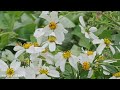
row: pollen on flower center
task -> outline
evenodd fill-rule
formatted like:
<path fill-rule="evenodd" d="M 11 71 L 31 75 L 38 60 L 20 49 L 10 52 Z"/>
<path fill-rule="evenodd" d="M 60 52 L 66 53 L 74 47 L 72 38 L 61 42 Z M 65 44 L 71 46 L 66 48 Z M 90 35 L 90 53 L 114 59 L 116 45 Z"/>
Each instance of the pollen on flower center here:
<path fill-rule="evenodd" d="M 12 77 L 15 73 L 14 69 L 12 68 L 8 68 L 6 72 L 6 74 L 8 77 Z"/>
<path fill-rule="evenodd" d="M 33 43 L 34 47 L 38 47 L 40 45 L 36 42 Z"/>
<path fill-rule="evenodd" d="M 89 70 L 90 66 L 90 63 L 88 62 L 84 62 L 82 66 L 84 70 Z"/>
<path fill-rule="evenodd" d="M 26 50 L 27 49 L 31 46 L 32 46 L 32 43 L 24 43 L 23 46 Z"/>
<path fill-rule="evenodd" d="M 108 39 L 106 38 L 105 37 L 104 42 L 107 46 L 108 45 L 112 42 Z"/>
<path fill-rule="evenodd" d="M 55 42 L 56 41 L 56 37 L 54 36 L 49 36 L 48 39 L 49 42 Z"/>
<path fill-rule="evenodd" d="M 116 72 L 118 73 L 113 74 L 113 76 L 118 77 L 120 77 L 120 72 Z"/>
<path fill-rule="evenodd" d="M 58 25 L 54 22 L 50 22 L 49 26 L 51 30 L 55 30 L 57 26 Z"/>
<path fill-rule="evenodd" d="M 66 51 L 63 53 L 63 57 L 66 59 L 70 58 L 72 54 L 71 51 Z"/>
<path fill-rule="evenodd" d="M 47 69 L 43 69 L 42 67 L 39 71 L 40 74 L 46 74 L 47 75 L 49 73 Z"/>
<path fill-rule="evenodd" d="M 88 55 L 93 55 L 93 51 L 87 51 L 87 55 L 90 56 Z"/>

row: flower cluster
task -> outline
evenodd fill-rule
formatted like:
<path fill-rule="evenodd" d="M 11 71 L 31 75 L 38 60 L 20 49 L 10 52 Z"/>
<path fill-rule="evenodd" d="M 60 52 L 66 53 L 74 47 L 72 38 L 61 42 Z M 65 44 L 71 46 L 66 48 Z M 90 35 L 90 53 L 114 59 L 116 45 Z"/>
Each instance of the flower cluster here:
<path fill-rule="evenodd" d="M 59 17 L 58 12 L 56 11 L 49 12 L 47 11 L 43 11 L 39 17 L 40 18 L 44 19 L 46 22 L 46 26 L 39 28 L 36 29 L 33 35 L 35 38 L 37 42 L 32 42 L 20 43 L 16 44 L 16 45 L 13 49 L 16 53 L 14 54 L 9 50 L 2 51 L 2 53 L 0 61 L 0 76 L 1 78 L 12 79 L 18 79 L 22 78 L 27 79 L 64 79 L 64 74 L 67 70 L 67 65 L 69 65 L 71 70 L 67 72 L 71 73 L 72 70 L 72 74 L 73 78 L 79 79 L 84 78 L 92 78 L 92 79 L 96 78 L 96 75 L 98 76 L 97 78 L 99 78 L 99 76 L 103 76 L 105 78 L 115 79 L 120 78 L 120 72 L 116 70 L 116 72 L 112 72 L 110 66 L 117 61 L 111 58 L 106 58 L 106 50 L 110 51 L 113 55 L 117 52 L 115 52 L 115 47 L 112 46 L 114 45 L 110 39 L 108 38 L 100 38 L 94 33 L 98 30 L 97 29 L 96 27 L 92 27 L 86 24 L 82 15 L 79 18 L 79 28 L 80 28 L 79 32 L 81 32 L 84 36 L 84 37 L 88 39 L 91 44 L 91 45 L 95 46 L 95 48 L 87 49 L 83 47 L 81 47 L 81 51 L 78 56 L 73 54 L 71 50 L 68 50 L 64 51 L 58 50 L 58 46 L 63 44 L 63 42 L 65 39 L 67 33 L 69 33 L 69 28 L 66 28 L 64 24 L 68 24 L 67 23 L 66 21 L 59 20 L 63 17 Z M 97 75 L 97 72 L 101 72 L 101 75 Z"/>

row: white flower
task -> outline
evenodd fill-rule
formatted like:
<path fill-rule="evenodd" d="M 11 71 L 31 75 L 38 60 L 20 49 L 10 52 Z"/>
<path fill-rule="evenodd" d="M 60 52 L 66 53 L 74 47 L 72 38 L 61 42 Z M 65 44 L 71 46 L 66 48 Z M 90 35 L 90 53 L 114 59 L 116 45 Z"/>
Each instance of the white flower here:
<path fill-rule="evenodd" d="M 8 80 L 8 78 L 12 79 L 16 78 L 14 79 L 25 76 L 25 72 L 23 68 L 20 67 L 20 65 L 21 63 L 14 60 L 10 65 L 10 68 L 4 61 L 0 60 L 0 77 L 6 77 Z"/>
<path fill-rule="evenodd" d="M 96 51 L 98 55 L 99 54 L 100 55 L 104 49 L 105 47 L 110 48 L 110 49 L 114 55 L 115 53 L 115 49 L 111 46 L 113 45 L 109 39 L 105 38 L 106 39 L 103 39 L 99 40 L 101 39 L 96 39 L 92 41 L 94 45 L 95 44 L 101 44 L 97 47 Z"/>
<path fill-rule="evenodd" d="M 38 67 L 36 69 L 37 72 L 36 73 L 37 77 L 35 78 L 40 79 L 52 79 L 50 78 L 52 77 L 56 77 L 56 78 L 60 77 L 59 74 L 59 72 L 55 70 L 57 69 L 54 67 L 49 66 L 49 67 L 41 64 L 43 63 L 40 61 Z M 48 76 L 52 76 L 50 77 Z"/>
<path fill-rule="evenodd" d="M 93 64 L 93 60 L 95 59 L 91 58 L 88 58 L 90 57 L 86 54 L 82 54 L 82 52 L 79 57 L 79 60 L 82 65 L 82 68 L 85 70 L 89 70 L 88 75 L 87 77 L 90 78 L 93 74 L 93 70 L 90 65 L 92 62 Z"/>
<path fill-rule="evenodd" d="M 65 65 L 67 61 L 68 59 L 68 61 L 72 67 L 76 69 L 77 70 L 78 70 L 77 63 L 79 61 L 77 57 L 73 55 L 72 55 L 71 51 L 64 51 L 66 52 L 61 53 L 63 52 L 59 52 L 55 55 L 56 63 L 55 61 L 55 66 L 58 67 L 60 66 L 61 71 L 64 72 L 65 70 Z"/>
<path fill-rule="evenodd" d="M 54 32 L 58 41 L 62 42 L 65 38 L 64 34 L 68 32 L 63 26 L 60 22 L 59 24 L 58 12 L 54 11 L 52 11 L 49 15 L 44 13 L 44 11 L 40 16 L 40 17 L 46 19 L 47 20 L 49 24 L 43 28 L 43 32 L 45 33 L 45 36 L 49 36 L 52 32 Z"/>
<path fill-rule="evenodd" d="M 108 79 L 120 79 L 120 72 L 116 72 L 118 73 L 113 74 L 113 76 Z"/>
<path fill-rule="evenodd" d="M 81 16 L 80 15 L 79 20 L 81 24 L 82 25 L 79 25 L 81 29 L 81 32 L 86 35 L 84 36 L 89 39 L 98 39 L 98 37 L 92 33 L 97 31 L 97 28 L 96 27 L 92 27 L 88 29 L 87 28 L 84 21 L 83 16 Z"/>
<path fill-rule="evenodd" d="M 59 39 L 57 39 L 55 33 L 53 31 L 48 37 L 48 39 L 42 47 L 46 48 L 48 46 L 50 51 L 52 52 L 56 50 L 56 44 L 61 44 L 59 45 L 63 44 L 57 40 Z"/>
<path fill-rule="evenodd" d="M 36 53 L 41 52 L 44 48 L 43 47 L 39 47 L 39 44 L 37 43 L 32 43 L 26 42 L 28 43 L 24 43 L 22 46 L 18 45 L 13 48 L 14 51 L 17 51 L 15 55 L 15 58 L 18 58 L 21 54 L 25 52 L 30 53 Z"/>

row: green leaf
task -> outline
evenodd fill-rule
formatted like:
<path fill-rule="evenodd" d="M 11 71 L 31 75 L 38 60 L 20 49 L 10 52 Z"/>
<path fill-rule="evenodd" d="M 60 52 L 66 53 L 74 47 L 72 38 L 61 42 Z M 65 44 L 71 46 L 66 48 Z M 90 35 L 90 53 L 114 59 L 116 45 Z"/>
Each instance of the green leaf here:
<path fill-rule="evenodd" d="M 27 40 L 28 41 L 30 41 L 30 36 L 33 35 L 33 34 L 35 30 L 35 26 L 37 26 L 33 23 L 31 24 L 29 24 L 25 26 L 18 29 L 17 28 L 15 32 L 18 34 L 19 37 Z"/>
<path fill-rule="evenodd" d="M 72 54 L 77 55 L 75 56 L 79 56 L 79 55 L 81 51 L 80 47 L 76 46 L 78 45 L 73 45 L 72 49 L 71 50 Z"/>
<path fill-rule="evenodd" d="M 62 23 L 62 25 L 66 28 L 71 28 L 75 27 L 75 24 L 66 17 L 62 16 L 60 16 L 60 23 Z"/>

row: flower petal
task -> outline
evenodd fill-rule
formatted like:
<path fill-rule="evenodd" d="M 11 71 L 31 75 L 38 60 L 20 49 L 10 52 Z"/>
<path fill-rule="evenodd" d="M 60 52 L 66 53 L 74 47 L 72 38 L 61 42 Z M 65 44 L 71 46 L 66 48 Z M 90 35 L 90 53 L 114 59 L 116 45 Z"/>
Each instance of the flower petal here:
<path fill-rule="evenodd" d="M 115 50 L 110 44 L 109 46 L 114 56 L 115 53 Z"/>
<path fill-rule="evenodd" d="M 94 44 L 97 44 L 104 43 L 104 40 L 103 39 L 99 40 L 101 39 L 95 39 L 91 42 Z"/>
<path fill-rule="evenodd" d="M 59 20 L 58 15 L 58 12 L 57 11 L 53 11 L 50 13 L 51 21 L 54 21 L 56 24 Z"/>
<path fill-rule="evenodd" d="M 93 71 L 91 67 L 88 73 L 88 76 L 86 77 L 91 78 L 93 74 Z"/>
<path fill-rule="evenodd" d="M 81 29 L 81 31 L 84 35 L 85 31 L 85 30 L 83 26 L 79 25 Z"/>
<path fill-rule="evenodd" d="M 39 28 L 37 29 L 36 29 L 34 33 L 34 37 L 38 38 L 44 35 L 45 32 L 43 32 L 43 28 Z"/>
<path fill-rule="evenodd" d="M 15 51 L 23 50 L 24 48 L 23 47 L 18 45 L 19 46 L 16 46 L 12 49 Z"/>
<path fill-rule="evenodd" d="M 91 32 L 89 34 L 90 38 L 94 40 L 94 39 L 98 39 L 98 37 Z"/>
<path fill-rule="evenodd" d="M 4 61 L 0 59 L 0 71 L 6 71 L 8 67 L 8 66 Z"/>
<path fill-rule="evenodd" d="M 51 79 L 51 78 L 44 74 L 42 74 L 36 77 L 38 78 L 35 79 Z"/>
<path fill-rule="evenodd" d="M 71 66 L 77 70 L 78 70 L 77 66 L 78 58 L 72 55 L 73 56 L 69 58 L 69 62 Z"/>
<path fill-rule="evenodd" d="M 83 27 L 86 27 L 85 22 L 82 15 L 81 17 L 80 15 L 79 20 L 80 22 Z"/>
<path fill-rule="evenodd" d="M 25 78 L 28 79 L 35 79 L 35 73 L 33 68 L 29 67 L 28 66 L 25 70 Z"/>
<path fill-rule="evenodd" d="M 89 39 L 90 39 L 90 37 L 88 33 L 86 31 L 85 33 L 85 37 Z"/>
<path fill-rule="evenodd" d="M 15 59 L 10 65 L 10 68 L 14 68 L 12 69 L 17 70 L 20 66 L 21 63 L 16 61 Z"/>
<path fill-rule="evenodd" d="M 25 77 L 25 69 L 20 67 L 21 68 L 18 68 L 15 72 L 14 78 L 15 77 Z"/>
<path fill-rule="evenodd" d="M 49 14 L 43 11 L 39 17 L 46 19 L 49 23 L 51 20 L 51 19 L 49 15 L 46 14 Z"/>
<path fill-rule="evenodd" d="M 59 72 L 55 70 L 49 70 L 49 74 L 47 74 L 53 77 L 60 77 L 59 74 Z"/>
<path fill-rule="evenodd" d="M 17 51 L 15 55 L 15 58 L 18 58 L 25 50 L 24 48 L 23 50 Z"/>
<path fill-rule="evenodd" d="M 100 55 L 101 54 L 103 50 L 106 46 L 106 44 L 102 43 L 97 47 L 96 52 Z"/>
<path fill-rule="evenodd" d="M 96 32 L 97 30 L 97 28 L 96 27 L 92 27 L 88 30 L 91 32 Z"/>
<path fill-rule="evenodd" d="M 64 72 L 65 71 L 65 67 L 66 61 L 65 59 L 61 59 L 60 66 L 61 71 Z"/>
<path fill-rule="evenodd" d="M 56 47 L 56 44 L 54 42 L 50 42 L 52 43 L 49 43 L 49 49 L 51 52 L 55 51 Z"/>

